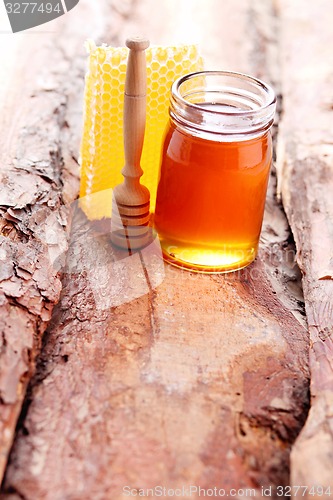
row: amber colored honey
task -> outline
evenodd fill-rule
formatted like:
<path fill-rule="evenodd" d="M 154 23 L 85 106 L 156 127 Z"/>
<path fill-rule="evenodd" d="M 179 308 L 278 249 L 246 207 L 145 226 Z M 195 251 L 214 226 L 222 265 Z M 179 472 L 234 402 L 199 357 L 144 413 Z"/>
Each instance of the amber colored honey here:
<path fill-rule="evenodd" d="M 174 265 L 204 272 L 225 272 L 242 268 L 254 260 L 256 256 L 262 223 L 272 152 L 271 136 L 269 132 L 258 138 L 235 142 L 222 142 L 195 137 L 179 129 L 171 122 L 165 138 L 157 196 L 155 218 L 155 226 L 159 235 L 165 259 Z"/>
<path fill-rule="evenodd" d="M 124 165 L 123 126 L 123 105 L 128 49 L 124 47 L 96 46 L 91 40 L 87 45 L 90 54 L 85 85 L 84 123 L 81 150 L 80 206 L 91 220 L 111 217 L 112 201 L 112 189 L 124 180 L 121 171 Z M 141 165 L 144 172 L 141 181 L 150 191 L 150 210 L 154 212 L 160 158 L 163 136 L 168 120 L 169 94 L 171 85 L 179 76 L 203 69 L 203 61 L 196 45 L 152 46 L 146 50 L 147 68 L 147 116 L 144 145 L 141 160 Z"/>

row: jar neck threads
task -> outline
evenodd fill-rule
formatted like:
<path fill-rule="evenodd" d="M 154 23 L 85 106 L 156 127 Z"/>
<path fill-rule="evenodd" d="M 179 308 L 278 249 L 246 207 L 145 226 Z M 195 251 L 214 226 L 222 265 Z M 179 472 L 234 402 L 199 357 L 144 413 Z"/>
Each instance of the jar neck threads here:
<path fill-rule="evenodd" d="M 171 88 L 170 117 L 183 130 L 193 135 L 207 139 L 227 142 L 231 141 L 248 140 L 262 135 L 268 131 L 273 123 L 276 105 L 276 97 L 273 89 L 262 81 L 241 73 L 218 71 L 203 71 L 186 75 L 176 80 Z"/>

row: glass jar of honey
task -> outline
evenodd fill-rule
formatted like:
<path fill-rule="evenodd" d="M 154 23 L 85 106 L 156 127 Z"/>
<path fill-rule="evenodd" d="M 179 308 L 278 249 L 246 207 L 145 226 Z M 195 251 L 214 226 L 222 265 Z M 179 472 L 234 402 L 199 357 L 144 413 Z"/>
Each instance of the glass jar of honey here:
<path fill-rule="evenodd" d="M 271 87 L 259 80 L 243 74 L 218 71 L 207 71 L 189 74 L 177 80 L 171 88 L 170 120 L 165 136 L 157 194 L 154 224 L 159 236 L 165 260 L 176 266 L 198 272 L 221 273 L 240 269 L 251 263 L 256 257 L 263 218 L 266 194 L 272 155 L 271 127 L 273 122 L 276 104 L 276 97 Z"/>

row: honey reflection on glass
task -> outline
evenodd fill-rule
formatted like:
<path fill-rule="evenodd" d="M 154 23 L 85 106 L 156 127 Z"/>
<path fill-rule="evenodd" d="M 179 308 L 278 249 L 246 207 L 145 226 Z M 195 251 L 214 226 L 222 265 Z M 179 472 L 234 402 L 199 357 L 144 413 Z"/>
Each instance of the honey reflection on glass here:
<path fill-rule="evenodd" d="M 254 139 L 235 142 L 221 142 L 217 140 L 208 140 L 188 134 L 177 127 L 171 122 L 167 131 L 164 144 L 160 177 L 158 186 L 155 219 L 155 226 L 159 235 L 165 259 L 174 265 L 204 272 L 225 272 L 242 268 L 254 260 L 257 253 L 265 203 L 268 179 L 272 156 L 272 144 L 270 131 Z"/>

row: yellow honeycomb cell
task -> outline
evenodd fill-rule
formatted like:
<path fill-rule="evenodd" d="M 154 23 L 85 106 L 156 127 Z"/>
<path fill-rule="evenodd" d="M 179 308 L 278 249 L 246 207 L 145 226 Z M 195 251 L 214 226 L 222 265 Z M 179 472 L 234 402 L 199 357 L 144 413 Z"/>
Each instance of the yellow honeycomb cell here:
<path fill-rule="evenodd" d="M 80 189 L 81 205 L 90 219 L 98 219 L 111 216 L 111 189 L 122 181 L 121 169 L 124 165 L 123 136 L 123 99 L 128 51 L 125 47 L 115 48 L 104 45 L 97 48 L 93 41 L 87 41 L 87 47 L 89 52 L 88 69 L 85 82 L 84 126 L 81 147 L 81 182 Z M 141 162 L 144 173 L 142 183 L 147 186 L 151 194 L 151 211 L 154 211 L 161 151 L 164 132 L 168 119 L 168 110 L 171 84 L 179 77 L 187 73 L 203 70 L 203 61 L 195 44 L 164 47 L 153 46 L 147 49 L 147 118 L 145 138 Z M 97 192 L 99 196 L 92 196 Z"/>

